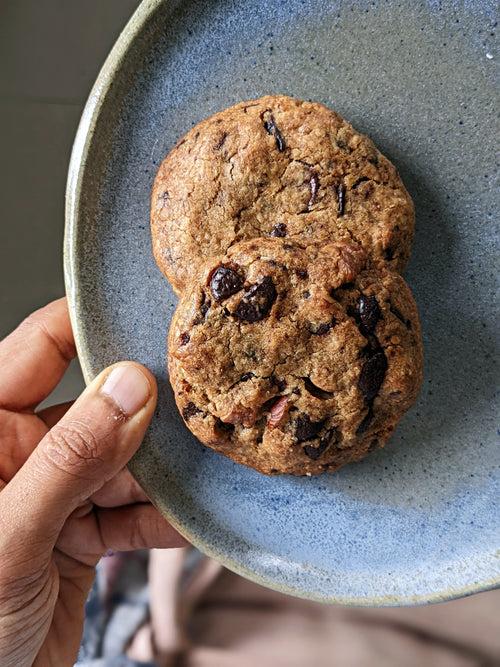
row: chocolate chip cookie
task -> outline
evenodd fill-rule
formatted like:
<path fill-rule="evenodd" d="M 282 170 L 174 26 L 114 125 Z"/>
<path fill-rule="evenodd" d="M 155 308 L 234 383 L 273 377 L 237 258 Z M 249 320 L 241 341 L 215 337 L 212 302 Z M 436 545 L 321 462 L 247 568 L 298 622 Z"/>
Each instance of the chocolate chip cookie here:
<path fill-rule="evenodd" d="M 187 426 L 204 444 L 241 463 L 268 474 L 289 473 L 299 475 L 320 473 L 359 459 L 386 442 L 399 419 L 416 398 L 422 379 L 422 351 L 418 315 L 412 294 L 401 276 L 382 266 L 373 268 L 360 245 L 342 242 L 302 247 L 285 238 L 253 239 L 233 245 L 222 259 L 206 264 L 181 299 L 171 326 L 169 340 L 169 370 L 177 404 Z"/>
<path fill-rule="evenodd" d="M 238 104 L 198 124 L 182 138 L 160 166 L 152 192 L 151 219 L 154 255 L 159 266 L 179 294 L 205 261 L 222 256 L 235 242 L 258 237 L 281 237 L 307 246 L 313 243 L 343 240 L 360 242 L 374 265 L 386 263 L 392 270 L 401 271 L 408 260 L 414 230 L 414 210 L 412 201 L 395 168 L 377 149 L 369 138 L 360 134 L 337 114 L 321 104 L 302 101 L 283 96 L 269 96 Z"/>

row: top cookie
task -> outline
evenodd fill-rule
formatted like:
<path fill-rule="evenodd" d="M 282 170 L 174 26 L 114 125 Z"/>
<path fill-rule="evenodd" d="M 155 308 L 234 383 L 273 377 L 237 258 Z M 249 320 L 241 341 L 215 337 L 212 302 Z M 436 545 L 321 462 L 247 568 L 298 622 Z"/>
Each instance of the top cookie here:
<path fill-rule="evenodd" d="M 408 259 L 414 230 L 414 211 L 412 201 L 395 168 L 376 148 L 370 139 L 360 134 L 337 114 L 321 104 L 302 101 L 283 96 L 268 96 L 257 100 L 240 103 L 201 122 L 184 136 L 161 164 L 153 186 L 151 216 L 154 255 L 159 266 L 179 294 L 206 261 L 223 255 L 236 242 L 257 237 L 285 237 L 305 247 L 311 244 L 342 240 L 359 242 L 375 266 L 386 263 L 393 270 L 402 271 Z"/>

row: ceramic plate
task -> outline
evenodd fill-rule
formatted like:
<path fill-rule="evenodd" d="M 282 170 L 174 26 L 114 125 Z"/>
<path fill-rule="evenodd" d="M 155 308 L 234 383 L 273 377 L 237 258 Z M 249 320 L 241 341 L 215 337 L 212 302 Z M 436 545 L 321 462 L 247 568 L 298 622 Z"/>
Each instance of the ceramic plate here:
<path fill-rule="evenodd" d="M 415 1 L 236 0 L 167 2 L 151 0 L 142 3 L 113 49 L 93 89 L 76 138 L 67 190 L 66 281 L 79 353 L 87 381 L 107 364 L 130 357 L 150 366 L 159 380 L 160 401 L 149 433 L 131 468 L 158 507 L 193 544 L 239 573 L 271 588 L 316 600 L 361 605 L 399 605 L 443 600 L 495 586 L 500 573 L 498 520 L 499 462 L 494 395 L 498 311 L 495 298 L 497 245 L 494 232 L 499 193 L 495 160 L 498 103 L 495 1 Z M 422 318 L 426 356 L 425 381 L 418 404 L 404 419 L 387 448 L 335 474 L 315 478 L 265 477 L 203 448 L 187 431 L 176 409 L 165 369 L 165 339 L 176 298 L 153 262 L 148 221 L 150 188 L 159 163 L 180 136 L 199 120 L 235 102 L 269 93 L 282 93 L 326 103 L 372 137 L 382 151 L 394 161 L 416 203 L 417 227 L 414 251 L 407 278 L 415 292 Z"/>

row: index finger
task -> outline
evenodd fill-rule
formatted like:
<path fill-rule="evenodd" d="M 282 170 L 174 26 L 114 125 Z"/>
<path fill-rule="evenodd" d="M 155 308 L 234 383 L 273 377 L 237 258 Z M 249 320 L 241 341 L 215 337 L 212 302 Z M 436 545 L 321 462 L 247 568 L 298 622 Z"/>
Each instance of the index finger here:
<path fill-rule="evenodd" d="M 67 305 L 66 298 L 61 298 L 36 311 L 30 315 L 8 336 L 0 344 L 0 408 L 15 410 L 31 409 L 48 396 L 58 383 L 76 353 Z"/>

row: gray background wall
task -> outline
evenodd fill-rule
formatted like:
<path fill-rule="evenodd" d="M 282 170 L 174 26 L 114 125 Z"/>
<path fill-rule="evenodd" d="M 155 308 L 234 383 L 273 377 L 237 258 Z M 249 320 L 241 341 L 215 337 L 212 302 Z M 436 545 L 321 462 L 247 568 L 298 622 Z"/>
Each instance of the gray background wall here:
<path fill-rule="evenodd" d="M 64 192 L 67 168 L 73 140 L 84 103 L 101 65 L 123 26 L 140 0 L 0 0 L 0 338 L 5 336 L 28 312 L 64 294 L 62 270 L 62 245 L 64 218 Z M 51 400 L 65 400 L 73 397 L 83 386 L 78 366 L 74 363 L 64 382 Z"/>

